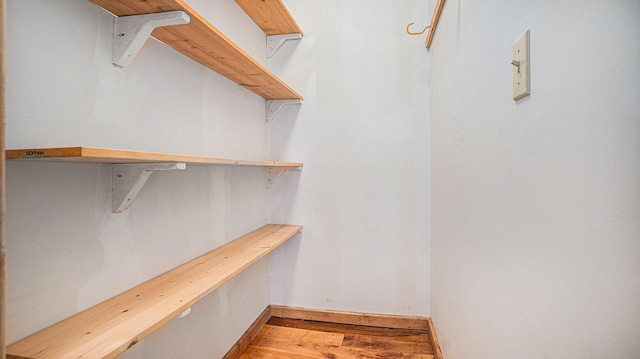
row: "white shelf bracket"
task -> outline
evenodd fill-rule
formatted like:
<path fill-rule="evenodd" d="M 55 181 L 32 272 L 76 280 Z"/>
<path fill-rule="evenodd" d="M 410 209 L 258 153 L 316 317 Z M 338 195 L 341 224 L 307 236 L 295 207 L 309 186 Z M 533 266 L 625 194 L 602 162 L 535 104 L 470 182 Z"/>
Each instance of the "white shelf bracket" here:
<path fill-rule="evenodd" d="M 266 100 L 266 122 L 272 121 L 277 115 L 285 106 L 292 105 L 298 105 L 302 104 L 302 100 L 298 99 L 293 99 L 289 100 Z"/>
<path fill-rule="evenodd" d="M 114 164 L 112 167 L 112 208 L 114 213 L 119 213 L 128 209 L 131 205 L 141 190 L 148 179 L 154 171 L 163 170 L 168 170 L 185 169 L 187 164 L 180 162 L 178 163 L 163 163 L 141 164 Z"/>
<path fill-rule="evenodd" d="M 192 309 L 190 306 L 189 308 L 188 308 L 181 313 L 179 314 L 177 318 L 183 318 L 187 316 L 191 313 Z"/>
<path fill-rule="evenodd" d="M 267 58 L 271 58 L 287 40 L 298 40 L 302 39 L 303 35 L 299 33 L 291 33 L 293 34 L 271 35 L 267 36 L 266 48 L 266 52 Z"/>
<path fill-rule="evenodd" d="M 117 66 L 125 68 L 129 66 L 141 51 L 155 28 L 167 26 L 188 24 L 190 21 L 190 16 L 183 11 L 170 11 L 166 12 L 149 14 L 116 17 L 114 21 L 113 63 Z"/>
<path fill-rule="evenodd" d="M 267 167 L 265 170 L 266 172 L 267 188 L 270 188 L 277 180 L 283 173 L 291 170 L 295 170 L 299 171 L 303 168 L 299 167 Z"/>

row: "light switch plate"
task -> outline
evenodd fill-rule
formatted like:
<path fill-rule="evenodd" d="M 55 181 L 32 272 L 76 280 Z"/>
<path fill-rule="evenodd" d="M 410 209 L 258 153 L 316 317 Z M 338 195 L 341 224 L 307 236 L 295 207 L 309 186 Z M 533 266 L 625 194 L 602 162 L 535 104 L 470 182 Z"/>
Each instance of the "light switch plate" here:
<path fill-rule="evenodd" d="M 516 101 L 531 94 L 530 93 L 530 30 L 527 30 L 523 35 L 514 42 L 512 49 L 512 56 L 513 62 L 512 62 L 513 88 L 513 100 Z"/>

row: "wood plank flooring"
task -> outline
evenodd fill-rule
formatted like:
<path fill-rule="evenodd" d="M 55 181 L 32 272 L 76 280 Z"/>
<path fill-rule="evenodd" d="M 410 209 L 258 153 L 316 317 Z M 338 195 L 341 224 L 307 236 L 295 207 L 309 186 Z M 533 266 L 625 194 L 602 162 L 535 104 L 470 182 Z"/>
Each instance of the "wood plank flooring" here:
<path fill-rule="evenodd" d="M 254 359 L 269 358 L 288 359 L 292 358 L 303 359 L 340 359 L 363 358 L 388 359 L 434 359 L 433 345 L 430 341 L 428 330 L 416 329 L 403 329 L 383 328 L 364 326 L 272 317 L 241 356 L 240 359 Z"/>

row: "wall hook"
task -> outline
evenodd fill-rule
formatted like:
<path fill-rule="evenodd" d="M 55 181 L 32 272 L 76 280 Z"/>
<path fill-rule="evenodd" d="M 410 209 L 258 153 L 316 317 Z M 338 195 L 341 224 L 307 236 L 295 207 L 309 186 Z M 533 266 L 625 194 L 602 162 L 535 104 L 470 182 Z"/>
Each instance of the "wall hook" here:
<path fill-rule="evenodd" d="M 431 27 L 430 25 L 425 27 L 421 32 L 411 32 L 409 29 L 410 26 L 414 24 L 414 22 L 411 22 L 406 26 L 406 30 L 407 34 L 412 35 L 420 35 L 424 33 L 427 29 Z"/>

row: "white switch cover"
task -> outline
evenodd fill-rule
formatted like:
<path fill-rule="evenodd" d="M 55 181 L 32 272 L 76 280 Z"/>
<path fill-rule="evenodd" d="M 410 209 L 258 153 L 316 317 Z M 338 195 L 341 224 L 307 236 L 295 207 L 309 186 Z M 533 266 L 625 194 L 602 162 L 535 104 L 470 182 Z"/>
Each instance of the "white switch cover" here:
<path fill-rule="evenodd" d="M 512 49 L 512 64 L 513 84 L 513 100 L 516 101 L 526 96 L 530 95 L 530 56 L 529 52 L 530 48 L 530 30 L 527 30 L 523 35 L 514 42 Z"/>

